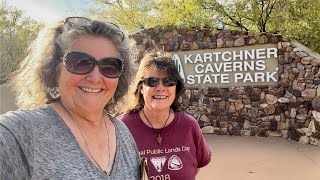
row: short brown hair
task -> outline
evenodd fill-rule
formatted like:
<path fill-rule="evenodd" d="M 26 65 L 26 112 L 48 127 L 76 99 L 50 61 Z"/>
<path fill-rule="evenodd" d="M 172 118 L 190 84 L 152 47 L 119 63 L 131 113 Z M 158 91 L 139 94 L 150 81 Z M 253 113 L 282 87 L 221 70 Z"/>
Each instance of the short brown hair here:
<path fill-rule="evenodd" d="M 155 70 L 163 72 L 167 75 L 177 80 L 176 90 L 176 94 L 174 102 L 169 106 L 175 111 L 179 110 L 180 106 L 178 100 L 180 96 L 184 93 L 185 89 L 184 85 L 184 81 L 181 77 L 174 62 L 171 57 L 167 53 L 159 51 L 153 51 L 145 54 L 140 63 L 137 73 L 133 82 L 130 87 L 128 101 L 128 107 L 127 111 L 131 111 L 139 109 L 144 106 L 144 101 L 143 97 L 141 93 L 142 81 L 141 81 L 148 72 Z"/>

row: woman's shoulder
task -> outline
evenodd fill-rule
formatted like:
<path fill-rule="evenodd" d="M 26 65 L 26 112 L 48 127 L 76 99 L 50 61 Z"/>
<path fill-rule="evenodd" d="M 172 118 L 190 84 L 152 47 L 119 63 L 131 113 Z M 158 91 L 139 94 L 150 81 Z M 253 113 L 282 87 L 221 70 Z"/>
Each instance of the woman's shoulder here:
<path fill-rule="evenodd" d="M 189 128 L 193 130 L 191 131 L 196 134 L 196 136 L 200 137 L 202 133 L 200 126 L 198 122 L 194 117 L 189 114 L 185 112 L 181 112 L 180 110 L 179 115 L 179 124 L 185 128 Z"/>
<path fill-rule="evenodd" d="M 121 119 L 122 115 L 122 114 L 116 117 L 112 117 L 113 121 L 115 125 L 118 129 L 118 130 L 122 132 L 126 132 L 130 133 L 129 129 L 127 127 L 123 121 L 122 117 Z"/>
<path fill-rule="evenodd" d="M 123 141 L 127 143 L 125 143 L 127 147 L 127 148 L 131 148 L 135 147 L 135 143 L 131 133 L 130 132 L 130 131 L 124 123 L 115 117 L 113 117 L 111 118 L 116 128 L 117 137 L 121 138 L 120 139 L 120 141 Z M 127 142 L 130 142 L 129 145 Z"/>
<path fill-rule="evenodd" d="M 40 120 L 45 120 L 49 118 L 53 113 L 52 109 L 47 105 L 43 105 L 43 106 L 37 108 L 22 110 L 10 111 L 0 116 L 0 123 L 1 125 L 7 127 L 5 128 L 27 126 L 31 127 L 36 124 L 38 124 L 39 119 Z"/>
<path fill-rule="evenodd" d="M 111 117 L 111 118 L 113 122 L 116 127 L 119 127 L 123 129 L 125 126 L 123 122 L 122 123 L 121 119 L 118 118 L 119 116 L 115 117 Z"/>
<path fill-rule="evenodd" d="M 131 110 L 133 111 L 123 112 L 121 113 L 116 117 L 121 120 L 123 119 L 130 118 L 135 114 L 139 112 L 139 110 Z"/>
<path fill-rule="evenodd" d="M 197 120 L 192 116 L 189 114 L 183 111 L 177 111 L 176 114 L 178 115 L 179 119 L 182 119 L 184 123 L 197 124 L 198 124 Z"/>
<path fill-rule="evenodd" d="M 126 124 L 130 123 L 130 121 L 134 118 L 135 114 L 139 112 L 140 111 L 128 111 L 130 112 L 126 112 L 122 113 L 116 117 L 116 118 L 120 120 L 125 124 L 128 125 Z"/>
<path fill-rule="evenodd" d="M 20 144 L 20 147 L 27 151 L 28 151 L 28 148 L 27 148 L 30 144 L 30 139 L 34 136 L 34 132 L 38 132 L 42 129 L 44 131 L 48 130 L 46 129 L 48 128 L 44 128 L 43 123 L 48 121 L 49 115 L 46 111 L 50 111 L 48 106 L 44 107 L 42 107 L 34 109 L 22 110 L 11 111 L 4 114 L 0 116 L 0 139 L 2 136 L 2 140 L 10 140 L 10 138 L 14 138 L 16 142 Z M 41 123 L 38 122 L 41 121 Z"/>

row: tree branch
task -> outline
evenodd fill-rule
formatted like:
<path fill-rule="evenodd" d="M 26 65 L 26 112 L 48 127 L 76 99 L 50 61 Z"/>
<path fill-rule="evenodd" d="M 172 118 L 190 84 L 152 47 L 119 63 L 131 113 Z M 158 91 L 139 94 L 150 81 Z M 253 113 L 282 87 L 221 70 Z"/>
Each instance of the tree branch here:
<path fill-rule="evenodd" d="M 223 14 L 229 18 L 236 26 L 234 27 L 239 27 L 241 30 L 242 28 L 245 29 L 247 31 L 249 31 L 249 29 L 244 26 L 241 22 L 235 19 L 226 12 L 224 8 L 223 8 L 221 4 L 217 3 L 219 10 L 221 10 Z"/>

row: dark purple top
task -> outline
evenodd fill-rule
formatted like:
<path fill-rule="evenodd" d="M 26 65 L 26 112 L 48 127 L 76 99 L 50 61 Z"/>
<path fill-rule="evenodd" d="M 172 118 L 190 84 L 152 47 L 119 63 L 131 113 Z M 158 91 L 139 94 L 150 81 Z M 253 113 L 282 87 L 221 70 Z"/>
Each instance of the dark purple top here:
<path fill-rule="evenodd" d="M 149 179 L 174 180 L 195 180 L 197 169 L 207 165 L 211 159 L 211 152 L 201 132 L 201 130 L 196 120 L 191 116 L 183 112 L 175 112 L 175 116 L 172 122 L 166 127 L 161 130 L 157 129 L 156 131 L 145 124 L 139 116 L 139 111 L 133 112 L 123 114 L 117 117 L 125 123 L 131 132 L 137 144 L 140 155 L 146 157 L 149 169 Z M 158 132 L 161 132 L 162 141 L 161 145 L 158 144 L 157 139 Z"/>

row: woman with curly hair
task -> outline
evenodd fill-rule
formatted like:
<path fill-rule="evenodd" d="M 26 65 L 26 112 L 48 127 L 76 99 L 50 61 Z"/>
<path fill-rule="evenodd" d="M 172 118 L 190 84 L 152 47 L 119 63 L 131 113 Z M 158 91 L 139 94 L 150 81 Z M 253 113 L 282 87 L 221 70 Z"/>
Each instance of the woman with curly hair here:
<path fill-rule="evenodd" d="M 125 125 L 111 116 L 109 112 L 114 112 L 117 106 L 128 89 L 128 85 L 131 75 L 130 53 L 126 37 L 117 25 L 89 19 L 82 17 L 68 17 L 64 22 L 60 22 L 54 27 L 48 28 L 42 32 L 30 47 L 28 56 L 22 62 L 12 82 L 17 95 L 17 102 L 21 110 L 13 111 L 0 116 L 0 179 L 111 179 L 124 180 L 141 178 L 139 169 L 140 159 L 134 140 Z"/>

